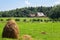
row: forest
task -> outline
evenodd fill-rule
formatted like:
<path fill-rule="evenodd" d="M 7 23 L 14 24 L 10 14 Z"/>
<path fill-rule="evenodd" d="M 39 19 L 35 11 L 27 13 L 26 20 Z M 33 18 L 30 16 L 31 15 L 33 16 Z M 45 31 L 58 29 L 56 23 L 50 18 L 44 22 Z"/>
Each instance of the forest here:
<path fill-rule="evenodd" d="M 60 5 L 55 5 L 57 6 L 50 7 L 46 7 L 42 6 L 38 7 L 30 7 L 18 8 L 12 10 L 6 11 L 0 11 L 0 17 L 32 17 L 28 14 L 36 14 L 38 12 L 43 12 L 47 18 L 48 17 L 54 19 L 59 19 L 60 17 Z M 35 15 L 35 17 L 36 17 L 36 16 Z"/>

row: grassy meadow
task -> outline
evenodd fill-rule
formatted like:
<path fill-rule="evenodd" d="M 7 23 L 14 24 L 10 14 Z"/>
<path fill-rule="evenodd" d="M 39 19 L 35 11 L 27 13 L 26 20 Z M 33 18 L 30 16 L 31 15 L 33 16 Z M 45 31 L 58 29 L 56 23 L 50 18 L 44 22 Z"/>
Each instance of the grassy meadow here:
<path fill-rule="evenodd" d="M 16 21 L 17 24 L 19 28 L 19 33 L 20 39 L 23 35 L 27 35 L 25 34 L 32 36 L 33 39 L 36 40 L 60 40 L 60 22 L 53 22 L 55 23 L 51 22 L 31 22 L 28 20 L 33 19 L 42 19 L 42 20 L 46 19 L 47 20 L 49 18 L 18 18 L 16 19 L 20 19 L 20 21 Z M 4 27 L 7 22 L 7 21 L 5 20 L 9 18 L 0 18 L 1 19 L 3 19 L 3 21 L 0 21 L 0 40 L 17 40 L 19 39 L 14 39 L 2 38 L 2 32 Z M 26 19 L 27 21 L 28 22 L 23 22 L 23 19 Z M 44 32 L 45 32 L 45 34 L 41 33 Z M 17 18 L 13 18 L 11 19 L 15 19 Z M 20 40 L 22 40 L 21 38 Z"/>

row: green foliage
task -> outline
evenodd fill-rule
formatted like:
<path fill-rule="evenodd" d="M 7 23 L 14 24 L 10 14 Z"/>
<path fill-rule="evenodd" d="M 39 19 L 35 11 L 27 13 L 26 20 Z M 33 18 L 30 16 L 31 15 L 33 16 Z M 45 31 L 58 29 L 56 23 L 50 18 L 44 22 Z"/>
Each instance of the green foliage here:
<path fill-rule="evenodd" d="M 53 19 L 59 19 L 60 17 L 60 5 L 56 5 L 58 6 L 55 6 L 50 10 L 49 17 Z"/>
<path fill-rule="evenodd" d="M 15 21 L 20 21 L 20 19 L 15 19 Z"/>
<path fill-rule="evenodd" d="M 47 10 L 48 11 L 52 8 L 50 7 L 44 7 L 40 6 L 42 7 L 30 7 L 26 8 L 28 7 L 18 9 L 18 8 L 14 10 L 5 11 L 1 11 L 0 13 L 0 17 L 30 17 L 30 14 L 37 14 L 37 12 L 43 12 L 45 15 Z"/>
<path fill-rule="evenodd" d="M 13 10 L 5 11 L 1 11 L 0 13 L 0 17 L 31 17 L 30 13 L 31 14 L 35 14 L 35 17 L 37 17 L 36 14 L 37 16 L 37 12 L 42 12 L 48 17 L 52 19 L 59 19 L 60 17 L 60 5 L 55 5 L 57 6 L 49 7 L 42 7 L 44 6 L 38 7 L 31 7 L 19 8 Z"/>

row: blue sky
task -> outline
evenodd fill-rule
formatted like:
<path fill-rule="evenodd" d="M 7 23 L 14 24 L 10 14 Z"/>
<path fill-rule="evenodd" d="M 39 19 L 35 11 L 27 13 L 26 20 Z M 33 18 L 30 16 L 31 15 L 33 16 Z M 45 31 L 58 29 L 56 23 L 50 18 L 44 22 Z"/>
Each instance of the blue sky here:
<path fill-rule="evenodd" d="M 0 0 L 0 11 L 10 10 L 13 9 L 25 7 L 32 6 L 34 7 L 39 6 L 53 6 L 59 4 L 60 4 L 60 0 Z"/>

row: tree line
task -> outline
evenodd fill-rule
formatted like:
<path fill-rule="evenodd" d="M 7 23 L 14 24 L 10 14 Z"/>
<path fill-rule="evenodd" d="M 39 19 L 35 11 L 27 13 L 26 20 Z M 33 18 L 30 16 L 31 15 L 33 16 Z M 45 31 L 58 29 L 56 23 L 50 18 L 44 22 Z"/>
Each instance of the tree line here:
<path fill-rule="evenodd" d="M 49 7 L 42 7 L 44 6 L 36 7 L 31 7 L 19 8 L 13 10 L 5 11 L 0 11 L 0 17 L 30 17 L 30 14 L 36 14 L 38 12 L 42 12 L 48 17 L 54 19 L 59 19 L 60 17 L 60 5 L 55 5 L 57 6 Z"/>
<path fill-rule="evenodd" d="M 42 7 L 31 7 L 19 8 L 21 9 L 18 8 L 14 10 L 5 11 L 1 11 L 0 13 L 0 17 L 29 17 L 30 15 L 28 14 L 36 14 L 37 12 L 41 12 L 46 13 L 49 9 L 50 11 L 51 7 L 44 7 L 40 6 Z"/>

